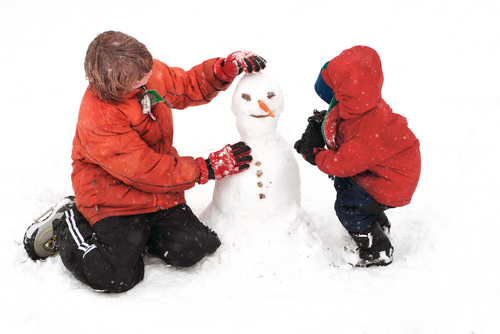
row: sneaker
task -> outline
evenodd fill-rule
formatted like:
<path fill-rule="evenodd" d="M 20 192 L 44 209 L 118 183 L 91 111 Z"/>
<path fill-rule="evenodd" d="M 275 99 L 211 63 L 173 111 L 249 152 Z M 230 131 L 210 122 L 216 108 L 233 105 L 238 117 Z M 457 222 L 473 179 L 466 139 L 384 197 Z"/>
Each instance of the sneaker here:
<path fill-rule="evenodd" d="M 75 196 L 67 196 L 56 204 L 54 207 L 51 207 L 39 217 L 35 221 L 27 230 L 24 237 L 24 246 L 30 258 L 34 260 L 44 259 L 55 254 L 58 250 L 56 238 L 54 231 L 54 223 L 58 221 L 63 216 L 65 211 L 75 203 Z"/>

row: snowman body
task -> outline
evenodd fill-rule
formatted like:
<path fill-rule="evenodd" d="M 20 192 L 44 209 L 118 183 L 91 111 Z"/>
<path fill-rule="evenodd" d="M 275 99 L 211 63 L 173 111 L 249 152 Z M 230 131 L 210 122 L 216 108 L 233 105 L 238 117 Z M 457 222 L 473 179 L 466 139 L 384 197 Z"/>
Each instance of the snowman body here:
<path fill-rule="evenodd" d="M 242 173 L 217 181 L 215 185 L 212 202 L 209 207 L 214 217 L 210 221 L 217 224 L 216 222 L 230 221 L 234 223 L 245 220 L 253 221 L 252 227 L 268 229 L 272 228 L 287 231 L 293 227 L 293 222 L 299 218 L 302 213 L 300 205 L 300 175 L 298 165 L 288 144 L 280 134 L 276 133 L 272 136 L 268 136 L 265 142 L 248 140 L 244 141 L 252 148 L 251 154 L 253 158 L 249 169 Z M 272 223 L 266 223 L 269 219 Z"/>
<path fill-rule="evenodd" d="M 284 99 L 283 92 L 279 84 L 271 77 L 262 73 L 245 75 L 236 87 L 232 100 L 232 110 L 236 117 L 236 124 L 241 140 L 250 146 L 253 159 L 248 170 L 216 182 L 214 190 L 212 202 L 202 215 L 203 219 L 219 230 L 227 228 L 227 224 L 249 223 L 249 228 L 267 230 L 272 229 L 284 233 L 294 229 L 296 221 L 303 219 L 304 214 L 300 204 L 300 171 L 291 147 L 277 130 L 278 120 L 284 108 Z M 272 111 L 273 117 L 264 111 L 261 106 L 262 102 Z"/>
<path fill-rule="evenodd" d="M 232 110 L 236 117 L 236 124 L 242 140 L 250 146 L 253 159 L 248 169 L 241 173 L 216 181 L 212 201 L 199 217 L 217 232 L 222 242 L 217 261 L 223 264 L 242 265 L 248 270 L 259 275 L 274 275 L 278 272 L 298 273 L 302 271 L 305 265 L 312 265 L 314 258 L 323 261 L 320 242 L 308 231 L 309 217 L 301 207 L 300 178 L 300 171 L 291 146 L 277 131 L 278 120 L 284 106 L 282 89 L 272 77 L 262 73 L 244 75 L 236 87 L 232 100 Z M 274 114 L 274 118 L 261 108 L 263 104 Z"/>

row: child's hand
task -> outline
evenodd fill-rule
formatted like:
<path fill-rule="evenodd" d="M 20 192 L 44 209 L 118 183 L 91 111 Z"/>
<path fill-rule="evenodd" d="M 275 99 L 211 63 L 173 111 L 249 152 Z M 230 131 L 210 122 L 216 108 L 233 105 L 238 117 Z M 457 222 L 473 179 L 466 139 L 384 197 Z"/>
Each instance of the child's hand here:
<path fill-rule="evenodd" d="M 196 159 L 200 167 L 201 173 L 200 184 L 204 184 L 208 182 L 208 180 L 219 180 L 228 176 L 240 173 L 249 168 L 249 164 L 252 160 L 251 152 L 251 148 L 243 142 L 239 142 L 233 145 L 226 145 L 223 149 L 209 154 L 209 159 L 198 158 Z"/>
<path fill-rule="evenodd" d="M 313 116 L 309 117 L 308 121 L 311 123 L 312 122 L 322 124 L 326 116 L 327 112 L 326 110 L 320 111 L 319 111 L 315 109 L 313 112 Z"/>
<path fill-rule="evenodd" d="M 320 123 L 314 118 L 317 114 L 309 118 L 309 123 L 305 131 L 300 140 L 297 141 L 294 146 L 295 150 L 304 157 L 306 161 L 307 161 L 313 165 L 316 165 L 315 161 L 315 157 L 319 150 L 324 148 L 325 144 L 321 128 L 322 124 L 322 119 Z"/>
<path fill-rule="evenodd" d="M 252 52 L 248 51 L 237 51 L 232 53 L 226 58 L 221 58 L 215 63 L 214 67 L 214 71 L 217 77 L 222 80 L 228 82 L 232 81 L 233 79 L 244 71 L 246 73 L 256 73 L 260 71 L 266 67 L 267 61 L 262 57 Z"/>

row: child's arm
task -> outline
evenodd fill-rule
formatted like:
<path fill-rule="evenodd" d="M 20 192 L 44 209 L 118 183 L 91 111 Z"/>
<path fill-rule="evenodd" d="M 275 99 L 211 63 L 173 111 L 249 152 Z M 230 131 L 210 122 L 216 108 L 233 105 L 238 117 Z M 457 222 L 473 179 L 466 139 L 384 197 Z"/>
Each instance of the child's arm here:
<path fill-rule="evenodd" d="M 381 160 L 375 150 L 361 137 L 357 137 L 357 138 L 349 142 L 344 143 L 337 151 L 331 149 L 319 151 L 316 155 L 315 162 L 321 171 L 329 175 L 333 175 L 341 177 L 349 177 L 365 171 L 377 165 Z"/>
<path fill-rule="evenodd" d="M 222 81 L 216 77 L 213 67 L 218 58 L 214 58 L 195 66 L 188 71 L 175 67 L 170 67 L 163 63 L 157 60 L 154 61 L 153 75 L 150 79 L 146 87 L 150 89 L 156 89 L 158 93 L 176 109 L 184 109 L 191 106 L 203 105 L 211 101 L 221 91 L 225 91 L 231 83 Z"/>
<path fill-rule="evenodd" d="M 266 67 L 266 60 L 260 56 L 248 51 L 235 51 L 226 58 L 214 58 L 195 66 L 188 71 L 174 67 L 170 67 L 163 63 L 157 60 L 154 61 L 153 78 L 150 78 L 150 85 L 151 89 L 160 89 L 162 97 L 166 100 L 176 109 L 183 109 L 190 106 L 194 106 L 208 103 L 221 91 L 226 90 L 232 82 L 236 76 L 242 73 L 254 73 L 259 72 Z"/>

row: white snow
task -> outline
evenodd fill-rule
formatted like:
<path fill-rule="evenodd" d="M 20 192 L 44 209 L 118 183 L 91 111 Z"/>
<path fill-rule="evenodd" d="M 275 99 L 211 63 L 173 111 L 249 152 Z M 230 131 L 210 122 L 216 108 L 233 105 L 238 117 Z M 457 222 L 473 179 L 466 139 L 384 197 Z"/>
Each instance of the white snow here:
<path fill-rule="evenodd" d="M 500 2 L 495 0 L 459 1 L 320 1 L 254 1 L 250 3 L 197 1 L 97 1 L 21 0 L 2 3 L 0 13 L 1 81 L 2 121 L 0 127 L 1 168 L 0 195 L 4 236 L 0 241 L 0 262 L 1 274 L 0 322 L 3 328 L 22 333 L 38 331 L 123 333 L 159 331 L 173 333 L 468 333 L 496 333 L 500 325 L 500 267 L 496 256 L 500 228 L 496 211 L 499 205 L 498 150 L 500 54 Z M 329 179 L 300 158 L 302 206 L 312 221 L 308 228 L 319 245 L 303 242 L 291 253 L 270 245 L 260 248 L 245 244 L 250 238 L 233 242 L 250 259 L 248 264 L 235 262 L 230 252 L 220 251 L 192 268 L 182 270 L 166 267 L 160 260 L 148 256 L 145 280 L 129 292 L 117 295 L 97 293 L 85 287 L 69 274 L 57 256 L 40 263 L 28 260 L 22 245 L 23 234 L 33 219 L 72 191 L 70 153 L 80 101 L 86 87 L 83 62 L 87 47 L 96 34 L 107 30 L 123 30 L 146 44 L 156 58 L 186 69 L 210 57 L 225 56 L 236 50 L 251 50 L 269 60 L 266 72 L 280 82 L 285 95 L 285 107 L 277 129 L 291 145 L 299 138 L 313 109 L 327 107 L 312 88 L 322 65 L 345 49 L 360 44 L 371 46 L 381 55 L 385 77 L 383 97 L 395 111 L 405 116 L 422 144 L 422 178 L 411 205 L 387 212 L 393 224 L 394 263 L 384 268 L 353 269 L 343 264 L 341 249 L 349 239 L 332 210 L 335 192 Z M 175 146 L 182 155 L 204 156 L 240 139 L 230 104 L 235 85 L 208 105 L 175 112 Z M 187 192 L 188 203 L 199 215 L 212 200 L 214 181 Z M 307 253 L 315 254 L 320 246 L 328 262 L 317 256 L 307 257 Z M 137 14 L 139 5 L 148 13 L 147 19 Z"/>

